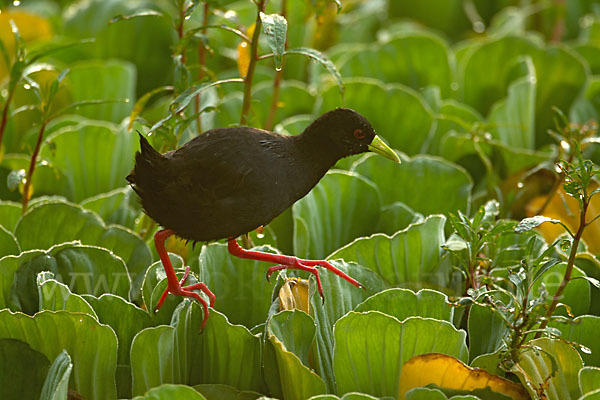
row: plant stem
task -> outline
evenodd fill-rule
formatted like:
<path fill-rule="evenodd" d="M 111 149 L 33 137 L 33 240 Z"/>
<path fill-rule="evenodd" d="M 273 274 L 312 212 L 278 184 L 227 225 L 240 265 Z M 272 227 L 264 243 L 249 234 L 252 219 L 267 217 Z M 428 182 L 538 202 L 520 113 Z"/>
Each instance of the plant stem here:
<path fill-rule="evenodd" d="M 202 43 L 198 49 L 198 58 L 199 66 L 198 77 L 198 81 L 202 80 L 205 74 L 204 68 L 206 63 L 206 53 L 204 43 Z M 202 126 L 201 115 L 199 114 L 201 101 L 201 94 L 197 93 L 195 100 L 195 112 L 197 115 L 196 119 L 197 125 L 197 134 L 200 135 L 202 131 Z M 209 6 L 208 2 L 204 2 L 203 19 L 203 26 L 207 26 L 208 24 Z M 206 34 L 206 27 L 202 31 L 205 36 Z"/>
<path fill-rule="evenodd" d="M 559 286 L 545 315 L 545 317 L 538 329 L 542 330 L 546 328 L 549 322 L 550 318 L 553 314 L 558 304 L 567 285 L 570 281 L 579 244 L 586 226 L 586 214 L 589 203 L 589 199 L 584 194 L 582 201 L 582 208 L 580 212 L 580 217 L 579 226 L 572 243 L 564 277 Z M 542 333 L 541 331 L 536 333 L 535 338 L 541 337 Z"/>
<path fill-rule="evenodd" d="M 16 85 L 9 91 L 2 113 L 2 119 L 0 123 L 0 152 L 1 154 L 2 144 L 2 140 L 5 129 L 7 124 L 8 116 L 8 110 L 14 94 Z"/>
<path fill-rule="evenodd" d="M 251 93 L 253 76 L 257 60 L 258 48 L 258 41 L 262 24 L 260 16 L 260 13 L 263 12 L 266 0 L 260 0 L 257 4 L 257 17 L 251 43 L 251 55 L 247 73 L 245 78 L 244 91 L 242 110 L 240 121 L 240 125 L 247 125 L 248 121 L 248 115 L 251 103 Z"/>
<path fill-rule="evenodd" d="M 184 8 L 185 2 L 182 2 L 181 8 L 179 11 L 179 19 L 180 17 L 179 23 L 177 26 L 177 32 L 179 41 L 181 41 L 184 35 L 185 10 Z M 181 58 L 181 63 L 184 64 L 186 63 L 186 56 L 185 52 L 186 52 L 185 46 L 182 51 Z"/>
<path fill-rule="evenodd" d="M 30 198 L 29 194 L 33 175 L 35 169 L 37 158 L 41 145 L 44 133 L 48 120 L 44 119 L 42 122 L 34 151 L 31 157 L 29 168 L 24 186 L 23 192 L 22 205 L 22 215 L 27 211 L 28 202 Z"/>
<path fill-rule="evenodd" d="M 265 129 L 271 131 L 273 127 L 279 101 L 280 87 L 283 75 L 283 69 L 285 58 L 283 58 L 282 61 L 281 69 L 277 70 L 275 76 L 273 86 L 273 92 L 271 105 L 269 113 L 265 125 Z M 287 19 L 287 0 L 282 0 L 281 11 L 282 16 Z M 287 49 L 287 37 L 286 37 L 284 49 Z"/>

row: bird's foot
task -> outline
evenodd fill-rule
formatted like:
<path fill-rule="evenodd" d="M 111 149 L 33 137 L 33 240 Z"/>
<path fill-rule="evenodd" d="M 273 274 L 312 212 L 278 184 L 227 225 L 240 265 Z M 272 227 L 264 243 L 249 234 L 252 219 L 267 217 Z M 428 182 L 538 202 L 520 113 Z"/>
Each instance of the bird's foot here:
<path fill-rule="evenodd" d="M 155 312 L 160 309 L 169 293 L 180 296 L 191 297 L 199 301 L 203 307 L 204 313 L 201 329 L 203 330 L 207 321 L 209 314 L 208 305 L 206 301 L 198 293 L 192 290 L 200 290 L 208 296 L 210 303 L 210 307 L 214 306 L 215 297 L 205 284 L 201 282 L 186 286 L 182 286 L 186 281 L 191 268 L 187 266 L 182 279 L 178 281 L 164 245 L 165 240 L 174 233 L 173 231 L 166 229 L 157 232 L 154 236 L 156 248 L 166 273 L 168 282 L 167 287 L 161 296 L 154 309 Z"/>
<path fill-rule="evenodd" d="M 284 269 L 297 269 L 306 271 L 315 275 L 319 293 L 324 302 L 323 291 L 320 280 L 318 270 L 316 266 L 322 267 L 332 272 L 358 288 L 364 287 L 357 281 L 325 260 L 306 260 L 295 257 L 249 250 L 242 249 L 234 238 L 228 241 L 228 249 L 231 254 L 240 258 L 251 259 L 279 264 L 268 269 L 267 274 L 267 280 L 275 272 Z"/>
<path fill-rule="evenodd" d="M 275 266 L 268 268 L 266 275 L 267 281 L 270 281 L 270 277 L 274 272 L 285 269 L 297 269 L 305 271 L 312 273 L 315 277 L 317 282 L 318 292 L 321 298 L 323 305 L 325 300 L 321 283 L 318 269 L 314 267 L 307 266 L 302 264 L 299 259 L 296 259 L 298 262 L 292 265 L 283 265 L 283 264 Z"/>

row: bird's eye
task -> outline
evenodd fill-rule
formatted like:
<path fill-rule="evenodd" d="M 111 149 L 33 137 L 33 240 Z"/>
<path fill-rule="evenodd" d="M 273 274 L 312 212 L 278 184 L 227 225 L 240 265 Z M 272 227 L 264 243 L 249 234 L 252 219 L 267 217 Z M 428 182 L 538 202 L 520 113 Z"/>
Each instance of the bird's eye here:
<path fill-rule="evenodd" d="M 358 139 L 363 139 L 365 136 L 365 134 L 362 129 L 355 129 L 353 133 L 354 137 Z"/>

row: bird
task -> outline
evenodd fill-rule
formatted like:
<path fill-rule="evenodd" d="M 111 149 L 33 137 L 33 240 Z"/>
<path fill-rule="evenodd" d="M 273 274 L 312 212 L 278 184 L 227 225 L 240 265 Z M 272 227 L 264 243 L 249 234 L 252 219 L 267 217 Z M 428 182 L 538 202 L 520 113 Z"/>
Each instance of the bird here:
<path fill-rule="evenodd" d="M 144 212 L 162 227 L 154 236 L 155 245 L 169 284 L 154 309 L 159 310 L 168 294 L 195 298 L 203 305 L 204 315 L 201 330 L 205 325 L 209 314 L 207 301 L 195 290 L 204 292 L 213 308 L 216 297 L 203 282 L 183 286 L 190 271 L 187 266 L 182 279 L 178 280 L 164 246 L 166 239 L 173 235 L 195 242 L 208 242 L 226 239 L 229 253 L 234 256 L 278 264 L 267 269 L 267 280 L 274 272 L 284 269 L 295 269 L 307 271 L 315 276 L 319 294 L 324 301 L 318 267 L 326 268 L 358 288 L 362 287 L 360 283 L 324 260 L 306 260 L 291 256 L 244 249 L 237 242 L 238 237 L 267 224 L 310 191 L 336 162 L 345 157 L 370 151 L 400 163 L 398 155 L 378 137 L 367 119 L 356 111 L 346 108 L 336 108 L 318 117 L 299 135 L 285 135 L 246 126 L 239 126 L 211 129 L 193 138 L 178 149 L 162 154 L 154 149 L 143 135 L 139 133 L 140 149 L 135 156 L 135 165 L 126 179 L 139 197 Z"/>

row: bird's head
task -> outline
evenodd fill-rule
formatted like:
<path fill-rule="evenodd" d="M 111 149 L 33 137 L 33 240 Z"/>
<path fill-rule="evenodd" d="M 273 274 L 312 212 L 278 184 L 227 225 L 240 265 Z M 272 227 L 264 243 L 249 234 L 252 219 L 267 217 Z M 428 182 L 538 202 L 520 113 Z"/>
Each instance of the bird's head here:
<path fill-rule="evenodd" d="M 338 108 L 324 114 L 314 121 L 312 125 L 322 135 L 327 135 L 336 148 L 339 150 L 342 156 L 347 156 L 371 151 L 397 162 L 401 162 L 396 153 L 383 142 L 376 134 L 372 126 L 365 117 L 353 110 L 345 108 Z"/>

